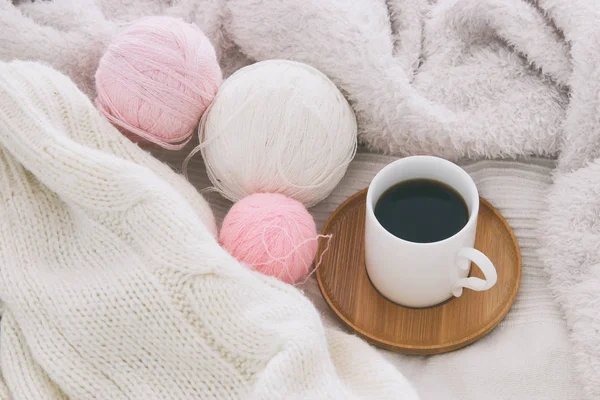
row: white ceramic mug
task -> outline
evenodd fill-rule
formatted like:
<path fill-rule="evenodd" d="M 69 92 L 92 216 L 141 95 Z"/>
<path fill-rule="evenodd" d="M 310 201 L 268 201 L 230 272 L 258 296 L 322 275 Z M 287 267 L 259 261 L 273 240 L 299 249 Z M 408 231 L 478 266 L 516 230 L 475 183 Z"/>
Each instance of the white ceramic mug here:
<path fill-rule="evenodd" d="M 475 184 L 471 178 L 463 169 L 451 162 L 440 158 L 428 156 L 414 156 L 397 160 L 383 168 L 373 179 L 368 189 L 366 208 L 365 255 L 367 272 L 372 283 L 383 296 L 396 303 L 410 307 L 427 307 L 442 303 L 453 296 L 460 297 L 464 288 L 480 291 L 492 288 L 497 280 L 496 269 L 488 257 L 474 248 L 479 208 L 479 195 Z M 386 230 L 375 217 L 374 211 L 376 203 L 382 194 L 392 186 L 400 182 L 413 179 L 429 179 L 439 181 L 451 187 L 460 194 L 468 206 L 469 216 L 467 224 L 456 234 L 440 241 L 429 243 L 419 243 L 407 241 L 397 237 Z M 485 278 L 468 277 L 472 261 L 483 271 Z"/>

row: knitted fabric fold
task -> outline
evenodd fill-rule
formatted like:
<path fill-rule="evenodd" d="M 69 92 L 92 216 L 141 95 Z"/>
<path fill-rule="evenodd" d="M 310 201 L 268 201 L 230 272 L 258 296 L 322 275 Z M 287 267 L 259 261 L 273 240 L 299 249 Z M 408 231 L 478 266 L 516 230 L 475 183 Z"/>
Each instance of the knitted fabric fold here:
<path fill-rule="evenodd" d="M 0 298 L 5 306 L 0 328 L 0 367 L 10 396 L 15 399 L 244 399 L 393 398 L 416 399 L 416 394 L 403 377 L 361 340 L 335 331 L 325 330 L 313 305 L 295 288 L 242 267 L 218 245 L 214 236 L 214 219 L 202 197 L 181 177 L 131 143 L 97 114 L 90 101 L 63 75 L 38 63 L 0 63 Z"/>

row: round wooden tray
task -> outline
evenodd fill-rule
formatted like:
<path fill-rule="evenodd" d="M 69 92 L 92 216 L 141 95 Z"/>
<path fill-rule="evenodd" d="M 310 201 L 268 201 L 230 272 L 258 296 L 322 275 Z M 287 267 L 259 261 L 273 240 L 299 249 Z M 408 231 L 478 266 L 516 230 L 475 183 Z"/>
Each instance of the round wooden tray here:
<path fill-rule="evenodd" d="M 317 259 L 322 256 L 322 263 L 316 272 L 319 287 L 326 301 L 336 314 L 355 332 L 375 345 L 391 350 L 413 354 L 437 354 L 455 350 L 472 343 L 490 332 L 506 316 L 514 301 L 520 284 L 521 270 L 521 258 L 519 246 L 512 230 L 503 216 L 489 203 L 481 197 L 475 247 L 487 255 L 496 267 L 498 274 L 497 284 L 489 291 L 477 292 L 465 289 L 462 296 L 433 307 L 417 309 L 403 307 L 388 300 L 375 289 L 368 278 L 364 262 L 364 241 L 366 188 L 348 199 L 335 210 L 323 227 L 323 234 L 333 234 L 328 252 L 323 253 L 327 245 L 323 239 L 319 244 Z M 483 277 L 479 269 L 473 265 L 470 276 Z"/>

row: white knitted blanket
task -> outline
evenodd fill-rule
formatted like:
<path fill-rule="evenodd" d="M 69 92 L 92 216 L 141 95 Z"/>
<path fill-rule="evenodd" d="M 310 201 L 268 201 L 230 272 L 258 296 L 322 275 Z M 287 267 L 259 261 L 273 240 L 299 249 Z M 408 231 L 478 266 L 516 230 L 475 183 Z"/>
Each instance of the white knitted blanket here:
<path fill-rule="evenodd" d="M 0 63 L 0 297 L 4 309 L 0 325 L 0 393 L 3 399 L 238 399 L 417 399 L 417 395 L 400 373 L 361 340 L 324 326 L 312 304 L 296 288 L 245 268 L 219 246 L 214 236 L 214 218 L 199 193 L 182 177 L 126 139 L 99 114 L 88 98 L 65 76 L 45 66 L 29 62 Z"/>
<path fill-rule="evenodd" d="M 306 62 L 322 70 L 346 93 L 358 116 L 361 142 L 368 148 L 398 155 L 428 153 L 455 159 L 471 159 L 528 156 L 559 156 L 555 183 L 550 189 L 549 209 L 544 209 L 544 191 L 551 185 L 549 168 L 529 164 L 487 164 L 471 166 L 482 192 L 510 218 L 526 255 L 522 293 L 507 321 L 487 338 L 463 351 L 430 358 L 389 356 L 416 383 L 424 398 L 543 398 L 594 399 L 600 397 L 600 313 L 596 310 L 600 293 L 598 207 L 600 161 L 587 165 L 600 155 L 600 104 L 597 100 L 600 90 L 600 8 L 595 0 L 440 0 L 355 0 L 350 7 L 346 0 L 300 2 L 293 0 L 182 0 L 171 2 L 156 0 L 90 0 L 16 1 L 0 0 L 0 60 L 20 58 L 44 61 L 70 76 L 87 95 L 94 97 L 92 77 L 105 46 L 124 24 L 143 15 L 162 14 L 179 16 L 200 26 L 213 41 L 226 75 L 250 62 L 273 58 L 287 58 Z M 390 159 L 361 155 L 336 193 L 328 201 L 312 210 L 319 221 L 350 193 L 365 186 L 374 172 Z M 552 291 L 566 318 L 577 367 L 572 371 L 565 328 L 549 298 L 537 253 L 537 238 L 542 238 L 541 254 L 550 275 Z M 177 167 L 181 160 L 158 150 L 157 155 Z M 225 211 L 226 203 L 216 202 L 213 208 L 218 215 Z M 306 290 L 316 302 L 319 298 L 312 285 Z M 543 212 L 539 228 L 536 224 L 539 213 Z M 581 394 L 574 377 L 585 390 Z M 195 182 L 199 189 L 208 182 Z"/>

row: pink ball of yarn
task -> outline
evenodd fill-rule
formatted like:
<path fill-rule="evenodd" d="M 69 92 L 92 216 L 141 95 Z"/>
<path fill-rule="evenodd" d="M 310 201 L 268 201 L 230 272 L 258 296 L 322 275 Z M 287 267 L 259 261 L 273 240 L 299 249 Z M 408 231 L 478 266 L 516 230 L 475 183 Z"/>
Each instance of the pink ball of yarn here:
<path fill-rule="evenodd" d="M 274 276 L 287 283 L 296 283 L 308 274 L 316 254 L 317 246 L 317 235 L 315 222 L 304 206 L 299 202 L 281 194 L 269 193 L 257 193 L 245 197 L 234 205 L 224 219 L 220 233 L 220 243 L 227 250 L 240 262 L 266 275 Z"/>
<path fill-rule="evenodd" d="M 172 17 L 146 17 L 135 22 L 119 35 L 109 47 L 101 60 L 95 76 L 98 96 L 96 102 L 99 109 L 114 125 L 167 149 L 179 149 L 185 145 L 198 125 L 202 115 L 213 99 L 222 81 L 222 75 L 214 49 L 208 38 L 194 25 Z"/>

